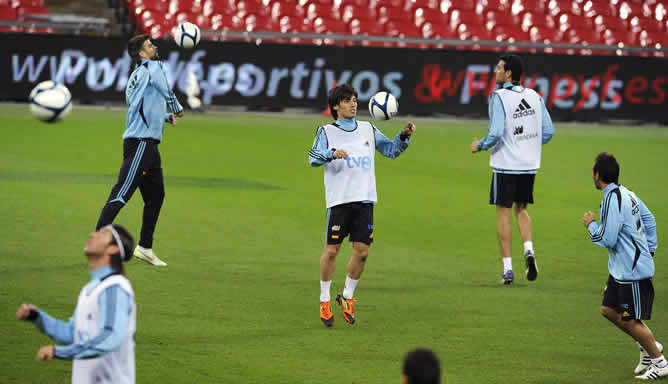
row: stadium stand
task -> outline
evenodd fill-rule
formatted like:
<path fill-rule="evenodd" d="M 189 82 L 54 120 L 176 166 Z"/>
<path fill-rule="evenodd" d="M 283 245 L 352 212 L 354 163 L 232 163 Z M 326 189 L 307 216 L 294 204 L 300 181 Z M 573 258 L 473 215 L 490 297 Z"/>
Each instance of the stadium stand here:
<path fill-rule="evenodd" d="M 51 21 L 55 10 L 60 13 L 65 4 L 78 4 L 79 8 L 73 14 L 89 16 L 80 9 L 85 6 L 98 9 L 91 15 L 109 19 L 127 35 L 136 31 L 148 33 L 155 38 L 167 36 L 174 26 L 184 21 L 194 22 L 203 30 L 221 32 L 204 34 L 202 38 L 228 41 L 245 39 L 225 36 L 225 31 L 251 32 L 256 31 L 283 33 L 306 33 L 438 39 L 481 40 L 509 43 L 518 42 L 553 44 L 609 45 L 617 48 L 630 46 L 664 48 L 668 45 L 668 0 L 539 0 L 535 1 L 521 0 L 106 0 L 106 7 L 98 7 L 104 0 L 79 1 L 53 0 L 46 8 L 43 0 L 0 0 L 0 32 L 51 32 L 45 28 L 8 25 L 2 21 Z M 448 44 L 393 41 L 347 41 L 341 37 L 313 39 L 309 37 L 275 37 L 269 41 L 297 43 L 442 48 Z M 511 50 L 537 51 L 578 54 L 596 54 L 605 52 L 593 51 L 584 46 L 580 49 L 524 48 L 511 47 Z M 497 50 L 489 45 L 472 44 L 463 47 L 467 49 Z M 647 55 L 647 52 L 630 52 L 618 50 L 617 54 Z M 99 8 L 105 8 L 113 15 L 100 15 Z"/>

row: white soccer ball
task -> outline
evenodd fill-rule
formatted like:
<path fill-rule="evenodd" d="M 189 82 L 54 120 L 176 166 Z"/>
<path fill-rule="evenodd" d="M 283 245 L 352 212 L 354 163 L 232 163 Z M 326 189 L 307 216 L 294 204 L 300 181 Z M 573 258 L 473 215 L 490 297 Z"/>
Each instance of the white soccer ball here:
<path fill-rule="evenodd" d="M 395 97 L 391 94 L 387 92 L 382 91 L 377 93 L 370 99 L 369 104 L 369 111 L 372 117 L 376 120 L 388 120 L 392 118 L 398 111 L 398 103 Z"/>
<path fill-rule="evenodd" d="M 198 26 L 192 23 L 188 22 L 184 22 L 174 28 L 173 33 L 174 40 L 176 44 L 183 48 L 187 49 L 191 49 L 195 47 L 199 42 L 201 37 L 200 30 Z"/>
<path fill-rule="evenodd" d="M 55 122 L 65 117 L 70 113 L 72 106 L 72 99 L 70 91 L 63 85 L 53 81 L 48 80 L 39 83 L 31 92 L 29 98 L 31 111 L 34 116 L 39 119 L 46 122 Z"/>

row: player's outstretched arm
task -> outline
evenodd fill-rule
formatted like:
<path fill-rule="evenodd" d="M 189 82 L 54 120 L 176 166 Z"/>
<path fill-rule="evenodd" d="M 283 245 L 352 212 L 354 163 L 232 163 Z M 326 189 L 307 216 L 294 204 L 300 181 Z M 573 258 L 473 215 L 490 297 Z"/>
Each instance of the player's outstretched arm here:
<path fill-rule="evenodd" d="M 410 136 L 415 132 L 416 128 L 415 124 L 413 122 L 409 122 L 402 130 L 400 133 L 398 133 L 393 141 L 388 138 L 378 129 L 374 125 L 374 130 L 376 145 L 376 150 L 380 152 L 383 155 L 389 158 L 396 158 L 407 149 L 410 143 Z"/>
<path fill-rule="evenodd" d="M 74 332 L 74 319 L 73 317 L 67 322 L 56 319 L 52 317 L 47 313 L 38 309 L 35 305 L 23 303 L 17 310 L 17 319 L 32 322 L 38 330 L 57 342 L 65 344 L 69 344 L 73 342 Z"/>

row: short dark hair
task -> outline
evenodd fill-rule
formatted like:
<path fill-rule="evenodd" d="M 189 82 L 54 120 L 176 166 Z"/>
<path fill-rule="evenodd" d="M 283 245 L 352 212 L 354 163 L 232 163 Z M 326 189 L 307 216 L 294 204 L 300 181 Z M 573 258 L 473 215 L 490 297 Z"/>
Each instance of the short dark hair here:
<path fill-rule="evenodd" d="M 123 262 L 129 261 L 132 257 L 135 245 L 134 239 L 130 233 L 123 227 L 116 224 L 112 224 L 113 229 L 117 232 L 119 237 L 122 244 L 118 244 L 115 237 L 112 236 L 111 244 L 116 245 L 123 248 L 125 256 L 125 258 L 121 260 L 121 253 L 120 251 L 112 255 L 111 256 L 111 263 L 112 269 L 116 271 L 117 273 L 124 274 Z"/>
<path fill-rule="evenodd" d="M 357 91 L 351 84 L 345 83 L 340 85 L 336 86 L 329 91 L 328 100 L 330 111 L 334 119 L 338 119 L 338 114 L 334 107 L 344 100 L 347 100 L 355 96 L 357 99 L 358 95 Z"/>
<path fill-rule="evenodd" d="M 403 368 L 403 373 L 409 380 L 410 384 L 440 384 L 440 363 L 437 357 L 431 350 L 424 348 L 418 348 L 408 353 L 404 359 Z"/>
<path fill-rule="evenodd" d="M 613 183 L 618 184 L 619 175 L 620 169 L 619 165 L 614 155 L 604 152 L 597 155 L 593 168 L 593 173 L 598 173 L 600 180 L 608 184 Z"/>
<path fill-rule="evenodd" d="M 513 54 L 504 54 L 499 59 L 505 62 L 504 69 L 506 71 L 512 71 L 511 77 L 513 82 L 519 82 L 523 73 L 523 63 L 522 59 L 518 56 Z"/>
<path fill-rule="evenodd" d="M 150 39 L 150 36 L 147 34 L 141 34 L 133 37 L 129 39 L 128 44 L 128 54 L 134 62 L 139 63 L 139 52 L 143 47 L 145 41 Z"/>

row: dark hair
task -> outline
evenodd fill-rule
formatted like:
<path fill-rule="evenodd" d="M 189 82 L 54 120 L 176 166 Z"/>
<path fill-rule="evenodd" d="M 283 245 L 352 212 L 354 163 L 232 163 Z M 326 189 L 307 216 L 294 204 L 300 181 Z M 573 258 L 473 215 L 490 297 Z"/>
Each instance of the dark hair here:
<path fill-rule="evenodd" d="M 119 225 L 112 224 L 113 229 L 117 232 L 119 237 L 122 244 L 118 244 L 114 236 L 112 236 L 111 244 L 116 245 L 123 248 L 125 257 L 122 261 L 120 250 L 116 253 L 111 256 L 111 266 L 117 273 L 124 274 L 123 262 L 129 261 L 132 257 L 135 245 L 134 240 L 131 234 L 123 227 Z"/>
<path fill-rule="evenodd" d="M 334 106 L 338 105 L 341 101 L 350 99 L 353 96 L 358 97 L 357 91 L 351 84 L 345 83 L 340 85 L 336 86 L 329 91 L 328 102 L 331 113 L 334 119 L 338 119 L 338 114 L 336 110 L 335 112 Z"/>
<path fill-rule="evenodd" d="M 619 174 L 620 170 L 619 165 L 614 155 L 604 152 L 597 155 L 593 168 L 593 173 L 598 173 L 601 181 L 602 181 L 608 184 L 613 183 L 618 184 Z"/>
<path fill-rule="evenodd" d="M 431 350 L 423 348 L 418 348 L 408 353 L 404 359 L 403 368 L 403 373 L 409 380 L 409 384 L 440 384 L 440 364 L 438 359 L 434 353 Z"/>
<path fill-rule="evenodd" d="M 503 70 L 512 72 L 511 76 L 513 82 L 519 82 L 523 73 L 523 63 L 522 59 L 518 56 L 513 54 L 507 54 L 502 56 L 498 59 L 504 61 L 505 65 Z"/>
<path fill-rule="evenodd" d="M 143 48 L 144 42 L 151 37 L 147 34 L 140 34 L 142 35 L 137 35 L 129 39 L 128 44 L 128 48 L 127 46 L 129 56 L 130 56 L 135 64 L 139 64 L 140 60 L 139 55 L 139 51 Z"/>

